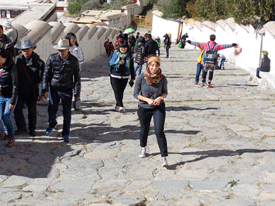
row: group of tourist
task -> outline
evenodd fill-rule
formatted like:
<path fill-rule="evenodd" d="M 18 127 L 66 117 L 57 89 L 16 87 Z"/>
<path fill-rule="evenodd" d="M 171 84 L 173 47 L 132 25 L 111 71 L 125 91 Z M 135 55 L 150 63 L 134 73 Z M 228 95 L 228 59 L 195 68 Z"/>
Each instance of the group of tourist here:
<path fill-rule="evenodd" d="M 51 134 L 54 128 L 57 123 L 56 116 L 60 99 L 62 99 L 63 113 L 64 119 L 62 137 L 65 142 L 69 142 L 72 98 L 74 94 L 75 100 L 79 100 L 81 84 L 80 77 L 80 70 L 79 63 L 84 62 L 84 56 L 82 51 L 77 42 L 76 36 L 72 33 L 68 33 L 65 39 L 61 39 L 54 47 L 57 51 L 57 53 L 50 55 L 46 63 L 34 51 L 36 47 L 31 41 L 27 39 L 17 44 L 18 33 L 11 25 L 9 21 L 5 21 L 3 25 L 0 25 L 0 99 L 1 119 L 4 129 L 4 133 L 3 140 L 8 140 L 7 146 L 12 147 L 15 142 L 15 135 L 21 135 L 28 131 L 31 136 L 36 136 L 37 108 L 37 101 L 41 101 L 44 98 L 49 100 L 48 112 L 49 116 L 49 126 L 46 131 L 47 136 Z M 28 130 L 27 128 L 23 112 L 24 106 L 28 107 Z M 15 132 L 12 119 L 13 111 L 17 129 Z M 6 26 L 9 29 L 5 30 Z"/>

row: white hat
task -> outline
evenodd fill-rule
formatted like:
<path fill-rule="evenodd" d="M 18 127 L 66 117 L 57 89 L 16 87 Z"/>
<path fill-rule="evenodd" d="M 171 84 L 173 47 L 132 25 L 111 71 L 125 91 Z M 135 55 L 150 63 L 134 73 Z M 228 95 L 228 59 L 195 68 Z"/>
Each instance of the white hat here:
<path fill-rule="evenodd" d="M 54 45 L 53 48 L 59 50 L 64 50 L 70 48 L 69 41 L 68 39 L 60 39 L 58 43 L 56 44 L 58 45 Z"/>
<path fill-rule="evenodd" d="M 10 22 L 11 21 L 7 20 L 1 25 L 8 28 L 11 28 L 12 27 Z"/>

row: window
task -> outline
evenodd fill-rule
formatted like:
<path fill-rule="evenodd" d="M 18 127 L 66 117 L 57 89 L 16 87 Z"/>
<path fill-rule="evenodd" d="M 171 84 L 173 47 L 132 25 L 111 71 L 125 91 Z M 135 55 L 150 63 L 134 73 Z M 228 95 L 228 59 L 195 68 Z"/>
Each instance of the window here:
<path fill-rule="evenodd" d="M 6 18 L 7 17 L 6 12 L 5 10 L 1 10 L 1 18 Z"/>

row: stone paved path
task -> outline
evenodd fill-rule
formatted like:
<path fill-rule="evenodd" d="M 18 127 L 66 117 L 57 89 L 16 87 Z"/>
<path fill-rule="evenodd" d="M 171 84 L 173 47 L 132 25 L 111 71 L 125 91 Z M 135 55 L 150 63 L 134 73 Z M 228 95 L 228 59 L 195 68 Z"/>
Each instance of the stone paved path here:
<path fill-rule="evenodd" d="M 142 159 L 138 157 L 139 147 L 139 123 L 136 112 L 138 102 L 132 96 L 133 88 L 127 87 L 124 98 L 127 114 L 114 113 L 114 97 L 110 84 L 108 75 L 107 58 L 103 56 L 85 65 L 82 74 L 82 111 L 73 111 L 71 130 L 71 143 L 64 144 L 61 137 L 62 125 L 62 117 L 58 118 L 58 125 L 50 137 L 44 135 L 47 124 L 47 106 L 39 105 L 37 137 L 32 138 L 27 135 L 18 137 L 14 148 L 6 148 L 6 142 L 1 141 L 0 154 L 0 205 L 71 206 L 69 205 L 118 206 L 140 205 L 145 206 L 203 205 L 216 206 L 266 206 L 275 205 L 275 125 L 274 90 L 264 90 L 250 80 L 250 75 L 245 71 L 226 63 L 226 70 L 216 70 L 213 82 L 214 88 L 207 89 L 193 83 L 196 70 L 196 59 L 200 52 L 193 50 L 180 50 L 174 45 L 171 50 L 171 59 L 162 58 L 161 68 L 168 79 L 169 94 L 166 100 L 167 114 L 165 129 L 169 147 L 168 168 L 161 167 L 160 154 L 152 127 L 148 141 L 149 153 L 147 157 Z M 162 47 L 161 56 L 165 55 Z"/>

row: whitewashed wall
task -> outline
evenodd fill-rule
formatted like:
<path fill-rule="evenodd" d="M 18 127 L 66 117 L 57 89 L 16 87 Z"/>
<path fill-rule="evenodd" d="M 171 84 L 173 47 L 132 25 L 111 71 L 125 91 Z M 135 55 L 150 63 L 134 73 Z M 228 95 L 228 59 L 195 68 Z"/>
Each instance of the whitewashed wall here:
<path fill-rule="evenodd" d="M 200 29 L 196 26 L 187 25 L 183 22 L 183 28 L 182 32 L 183 34 L 187 32 L 191 41 L 204 42 L 209 41 L 210 34 L 216 34 L 216 42 L 220 44 L 228 44 L 235 43 L 239 44 L 242 49 L 242 53 L 236 57 L 234 54 L 234 48 L 224 49 L 219 52 L 223 54 L 227 57 L 228 61 L 234 64 L 239 67 L 244 69 L 250 72 L 255 81 L 259 81 L 257 82 L 264 87 L 271 88 L 275 88 L 275 53 L 274 48 L 275 42 L 275 38 L 267 30 L 263 39 L 263 46 L 262 50 L 265 50 L 269 52 L 269 57 L 271 60 L 271 70 L 269 73 L 261 72 L 260 75 L 263 79 L 256 79 L 256 70 L 259 65 L 260 53 L 260 46 L 261 40 L 260 36 L 256 30 L 250 25 L 246 27 L 240 26 L 242 25 L 237 25 L 235 29 L 233 29 L 228 25 L 222 28 L 218 24 L 216 29 L 211 29 L 205 26 Z M 153 36 L 158 36 L 162 37 L 166 33 L 171 32 L 173 41 L 177 38 L 178 26 L 179 23 L 171 20 L 166 20 L 156 15 L 153 15 L 153 25 L 152 32 Z M 186 46 L 187 50 L 195 47 L 188 44 Z"/>
<path fill-rule="evenodd" d="M 180 23 L 175 21 L 171 21 L 169 20 L 163 19 L 160 17 L 154 14 L 153 13 L 152 30 L 152 37 L 154 38 L 158 36 L 162 39 L 164 39 L 163 36 L 167 33 L 171 33 L 171 38 L 172 42 L 176 42 L 178 31 L 178 30 Z"/>
<path fill-rule="evenodd" d="M 65 26 L 66 33 L 70 32 L 74 32 L 76 34 L 78 42 L 83 51 L 85 58 L 85 63 L 105 53 L 104 43 L 106 38 L 115 43 L 116 39 L 116 35 L 113 35 L 118 33 L 118 29 L 100 26 L 95 26 L 97 29 L 95 33 L 89 39 L 89 33 L 94 27 L 89 28 L 82 38 L 80 40 L 80 29 L 75 32 L 68 30 Z M 35 42 L 37 46 L 35 52 L 39 54 L 41 58 L 45 61 L 47 60 L 50 54 L 58 52 L 53 47 L 52 41 L 53 39 L 53 34 L 51 34 L 51 29 L 45 30 L 47 32 L 41 37 L 41 29 L 37 28 L 37 31 L 34 26 L 33 30 L 23 37 L 22 40 L 29 39 L 33 42 Z M 32 28 L 32 24 L 37 25 L 40 21 L 34 21 L 27 24 L 28 28 Z M 60 38 L 64 38 L 66 34 L 62 31 L 57 38 L 57 42 Z M 48 25 L 51 28 L 52 26 L 45 22 L 42 23 L 45 24 L 45 29 Z M 60 24 L 61 27 L 66 25 Z M 108 30 L 111 29 L 111 33 L 110 30 Z M 84 25 L 79 25 L 82 26 Z"/>

